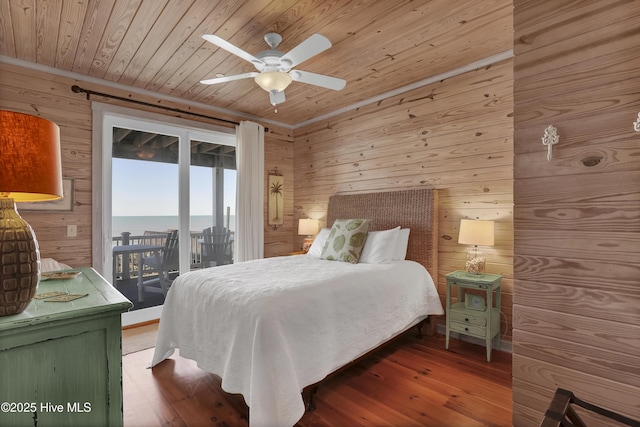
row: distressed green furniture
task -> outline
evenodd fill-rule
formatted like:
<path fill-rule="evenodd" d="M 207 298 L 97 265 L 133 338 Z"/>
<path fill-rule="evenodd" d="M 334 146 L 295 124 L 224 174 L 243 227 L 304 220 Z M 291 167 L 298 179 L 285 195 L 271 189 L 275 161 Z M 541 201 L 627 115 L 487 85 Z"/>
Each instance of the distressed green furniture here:
<path fill-rule="evenodd" d="M 36 295 L 56 291 L 89 295 L 69 302 L 51 302 L 41 299 L 34 299 L 23 313 L 0 318 L 0 426 L 123 426 L 122 391 L 121 315 L 133 305 L 92 268 L 79 268 L 81 274 L 72 279 L 41 281 Z"/>
<path fill-rule="evenodd" d="M 450 332 L 454 332 L 483 339 L 486 341 L 487 361 L 491 359 L 492 340 L 496 336 L 496 348 L 500 350 L 500 313 L 501 295 L 500 291 L 502 275 L 492 274 L 482 274 L 478 275 L 470 274 L 464 271 L 456 271 L 445 275 L 446 279 L 446 349 L 449 348 Z M 463 289 L 481 291 L 486 292 L 486 304 L 483 310 L 469 308 L 470 304 L 464 304 L 468 297 L 463 293 Z M 451 299 L 453 287 L 457 288 L 457 302 L 452 303 Z M 495 291 L 495 307 L 493 296 Z"/>

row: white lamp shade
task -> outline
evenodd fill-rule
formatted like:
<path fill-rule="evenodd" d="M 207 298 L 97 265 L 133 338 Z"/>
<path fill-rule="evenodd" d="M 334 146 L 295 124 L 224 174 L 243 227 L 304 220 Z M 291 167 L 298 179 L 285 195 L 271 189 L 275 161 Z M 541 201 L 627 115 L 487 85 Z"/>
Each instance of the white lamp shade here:
<path fill-rule="evenodd" d="M 288 73 L 282 72 L 263 72 L 256 76 L 255 79 L 256 83 L 267 92 L 271 92 L 273 91 L 280 92 L 285 90 L 292 81 L 291 77 Z"/>
<path fill-rule="evenodd" d="M 318 219 L 299 219 L 298 234 L 301 235 L 314 235 L 318 233 Z"/>
<path fill-rule="evenodd" d="M 494 246 L 494 221 L 461 219 L 458 243 L 485 246 Z"/>

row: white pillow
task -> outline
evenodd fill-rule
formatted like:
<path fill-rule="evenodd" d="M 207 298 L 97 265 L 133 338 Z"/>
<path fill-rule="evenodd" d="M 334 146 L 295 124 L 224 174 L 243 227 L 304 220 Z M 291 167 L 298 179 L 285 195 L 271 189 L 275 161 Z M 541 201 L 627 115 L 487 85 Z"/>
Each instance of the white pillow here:
<path fill-rule="evenodd" d="M 369 232 L 359 260 L 360 263 L 368 263 L 373 264 L 391 262 L 394 251 L 400 227 L 395 227 L 397 228 L 381 231 Z"/>
<path fill-rule="evenodd" d="M 399 230 L 394 251 L 392 258 L 393 261 L 398 261 L 406 259 L 408 243 L 409 238 L 410 230 L 409 228 L 405 228 Z"/>
<path fill-rule="evenodd" d="M 306 255 L 309 255 L 314 257 L 319 258 L 322 252 L 322 250 L 330 232 L 330 228 L 322 228 L 315 238 L 311 246 Z"/>

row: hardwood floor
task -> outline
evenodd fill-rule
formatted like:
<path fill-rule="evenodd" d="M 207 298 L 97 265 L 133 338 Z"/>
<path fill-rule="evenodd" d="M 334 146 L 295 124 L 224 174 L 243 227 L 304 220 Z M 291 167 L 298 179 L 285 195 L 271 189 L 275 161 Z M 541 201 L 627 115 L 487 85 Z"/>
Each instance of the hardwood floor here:
<path fill-rule="evenodd" d="M 512 410 L 511 383 L 511 353 L 493 351 L 491 363 L 487 363 L 484 347 L 456 340 L 451 340 L 449 352 L 444 349 L 444 337 L 440 335 L 418 339 L 412 333 L 399 339 L 321 384 L 316 395 L 317 409 L 313 412 L 307 412 L 298 423 L 297 427 L 344 426 L 465 426 L 511 426 Z M 175 354 L 152 370 L 146 369 L 153 355 L 153 348 L 123 356 L 124 427 L 165 426 L 247 426 L 248 410 L 241 395 L 232 395 L 221 390 L 219 377 L 199 369 L 194 362 Z"/>

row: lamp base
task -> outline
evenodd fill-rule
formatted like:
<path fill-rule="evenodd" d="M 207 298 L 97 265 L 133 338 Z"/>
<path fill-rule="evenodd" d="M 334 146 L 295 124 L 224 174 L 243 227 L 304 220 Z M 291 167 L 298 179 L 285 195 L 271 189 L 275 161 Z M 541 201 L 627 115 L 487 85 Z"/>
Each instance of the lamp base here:
<path fill-rule="evenodd" d="M 465 269 L 468 274 L 479 275 L 484 274 L 485 270 L 486 260 L 480 251 L 474 250 L 467 253 L 467 257 L 465 265 Z"/>
<path fill-rule="evenodd" d="M 25 310 L 35 295 L 40 277 L 40 259 L 38 245 L 34 232 L 28 223 L 20 217 L 15 207 L 13 199 L 0 197 L 0 316 L 5 316 L 18 314 Z"/>
<path fill-rule="evenodd" d="M 315 238 L 312 236 L 308 236 L 304 239 L 303 246 L 303 250 L 304 252 L 308 252 L 312 245 Z"/>

